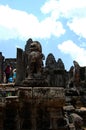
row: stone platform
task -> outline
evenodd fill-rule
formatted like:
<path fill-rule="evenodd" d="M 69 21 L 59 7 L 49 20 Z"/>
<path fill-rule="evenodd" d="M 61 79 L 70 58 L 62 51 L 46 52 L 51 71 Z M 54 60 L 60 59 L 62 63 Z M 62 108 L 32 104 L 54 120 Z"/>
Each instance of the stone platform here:
<path fill-rule="evenodd" d="M 24 113 L 24 110 L 22 106 L 26 107 L 24 106 L 26 105 L 28 107 L 27 110 L 28 108 L 27 112 L 29 110 L 30 115 L 28 115 L 27 120 L 29 120 L 31 116 L 30 125 L 28 127 L 31 125 L 31 130 L 44 130 L 42 129 L 49 130 L 47 129 L 53 130 L 64 129 L 64 126 L 62 129 L 62 123 L 60 127 L 59 125 L 63 119 L 63 116 L 62 109 L 65 104 L 65 100 L 64 89 L 59 87 L 60 88 L 54 87 L 19 87 L 18 92 L 18 93 L 20 104 L 23 104 L 20 107 L 20 108 Z M 21 120 L 26 120 L 26 117 L 21 117 Z M 23 123 L 21 126 L 22 129 L 23 125 Z"/>
<path fill-rule="evenodd" d="M 6 130 L 4 129 L 11 130 L 13 129 L 18 130 L 66 130 L 67 128 L 67 124 L 64 119 L 63 111 L 62 109 L 65 104 L 65 98 L 64 89 L 60 87 L 23 87 L 19 86 L 15 88 L 15 85 L 14 88 L 9 88 L 10 92 L 11 92 L 12 89 L 14 89 L 15 95 L 12 95 L 13 93 L 10 93 L 10 95 L 6 95 L 5 99 L 0 105 L 0 106 L 3 110 L 3 118 L 0 119 L 1 120 L 2 120 L 1 128 L 3 128 L 0 130 Z M 12 113 L 9 112 L 13 111 L 12 112 Z"/>

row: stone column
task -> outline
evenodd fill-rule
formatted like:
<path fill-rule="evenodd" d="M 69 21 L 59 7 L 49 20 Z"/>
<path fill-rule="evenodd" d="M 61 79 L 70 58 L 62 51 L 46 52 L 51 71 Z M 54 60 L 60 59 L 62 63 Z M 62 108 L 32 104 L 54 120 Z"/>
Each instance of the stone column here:
<path fill-rule="evenodd" d="M 1 51 L 0 53 L 0 83 L 4 82 L 3 81 L 3 64 L 4 56 L 3 58 Z"/>
<path fill-rule="evenodd" d="M 17 61 L 16 72 L 17 70 L 16 74 L 17 72 L 16 79 L 16 85 L 19 85 L 23 79 L 23 50 L 19 48 L 17 48 Z"/>

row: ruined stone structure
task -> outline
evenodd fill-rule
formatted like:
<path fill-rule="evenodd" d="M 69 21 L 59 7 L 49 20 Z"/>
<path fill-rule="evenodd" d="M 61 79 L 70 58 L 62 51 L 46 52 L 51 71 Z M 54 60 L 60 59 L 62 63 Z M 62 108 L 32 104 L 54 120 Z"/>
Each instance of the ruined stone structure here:
<path fill-rule="evenodd" d="M 31 39 L 28 39 L 25 46 L 25 50 L 20 49 L 22 48 L 17 48 L 16 68 L 17 72 L 16 82 L 13 84 L 7 84 L 3 86 L 3 83 L 0 89 L 0 130 L 53 130 L 67 130 L 69 129 L 69 125 L 67 121 L 65 118 L 64 112 L 68 113 L 69 114 L 71 110 L 68 110 L 68 105 L 73 105 L 74 111 L 76 107 L 76 112 L 78 111 L 79 114 L 81 114 L 79 110 L 78 109 L 82 106 L 86 107 L 86 67 L 80 67 L 78 63 L 74 60 L 74 66 L 71 67 L 69 71 L 66 71 L 65 68 L 63 61 L 59 57 L 57 61 L 52 53 L 48 54 L 48 55 L 45 61 L 45 66 L 43 65 L 44 55 L 42 52 L 42 47 L 40 42 L 36 41 L 34 41 L 30 38 Z M 82 116 L 84 117 L 84 122 L 86 121 L 86 117 L 84 113 Z M 63 109 L 66 104 L 66 110 Z M 75 127 L 70 128 L 71 129 Z"/>
<path fill-rule="evenodd" d="M 44 54 L 43 56 L 41 44 L 37 41 L 32 41 L 32 39 L 29 39 L 26 43 L 25 47 L 25 51 L 21 50 L 23 49 L 18 48 L 17 51 L 17 74 L 16 85 L 20 85 L 21 84 L 23 86 L 34 86 L 35 83 L 35 86 L 46 86 L 55 87 L 53 86 L 58 87 L 65 87 L 65 75 L 66 73 L 64 65 L 61 59 L 59 58 L 57 62 L 56 62 L 54 57 L 53 54 L 49 54 L 46 59 L 45 63 L 45 67 L 43 64 Z"/>
<path fill-rule="evenodd" d="M 41 87 L 33 87 L 25 88 L 27 87 L 21 88 L 23 87 L 19 88 L 19 98 L 21 103 L 22 103 L 20 107 L 20 111 L 22 111 L 24 115 L 21 116 L 21 130 L 22 128 L 23 127 L 27 127 L 27 129 L 36 130 L 36 129 L 40 130 L 55 129 L 59 129 L 59 127 L 62 127 L 57 125 L 60 125 L 57 122 L 61 119 L 63 118 L 62 107 L 65 103 L 63 96 L 64 98 L 64 90 L 62 88 L 58 88 L 60 89 L 53 87 L 55 88 L 43 87 L 45 88 Z M 25 122 L 28 125 L 26 126 L 24 125 Z M 52 101 L 52 97 L 53 95 L 53 99 Z M 59 102 L 60 99 L 60 104 Z M 27 123 L 29 122 L 30 124 Z M 22 98 L 23 96 L 23 100 Z M 25 113 L 27 114 L 24 114 Z"/>
<path fill-rule="evenodd" d="M 57 62 L 56 61 L 54 56 L 52 55 L 54 54 L 49 54 L 46 59 L 45 70 L 47 76 L 45 77 L 47 77 L 48 85 L 49 86 L 55 87 L 53 86 L 60 87 L 65 87 L 65 81 L 66 83 L 65 74 L 66 74 L 64 65 L 61 59 L 59 58 Z"/>
<path fill-rule="evenodd" d="M 63 63 L 60 57 L 56 63 L 54 56 L 51 54 L 48 55 L 46 60 L 45 67 L 43 64 L 44 54 L 43 56 L 41 44 L 37 41 L 33 41 L 32 39 L 29 39 L 26 43 L 24 52 L 22 49 L 18 48 L 17 51 L 17 77 L 15 85 L 18 89 L 19 105 L 19 109 L 20 113 L 19 118 L 20 116 L 20 130 L 26 129 L 35 130 L 48 130 L 48 129 L 52 130 L 67 129 L 67 127 L 63 128 L 68 124 L 64 119 L 63 109 L 62 109 L 65 104 L 65 97 L 64 93 L 65 81 L 64 74 L 65 76 L 65 68 Z M 65 122 L 67 123 L 63 123 L 63 127 L 62 125 L 61 122 Z"/>
<path fill-rule="evenodd" d="M 21 84 L 23 86 L 34 86 L 35 83 L 35 86 L 43 86 L 47 84 L 47 83 L 44 78 L 43 71 L 43 61 L 44 55 L 42 53 L 42 49 L 41 44 L 37 41 L 33 41 L 30 39 L 29 39 L 26 44 L 25 49 L 25 51 L 21 50 L 23 49 L 18 48 L 17 51 L 17 72 L 16 85 L 20 85 Z"/>
<path fill-rule="evenodd" d="M 66 121 L 65 123 L 63 111 L 62 109 L 65 104 L 65 99 L 64 90 L 63 88 L 53 87 L 23 87 L 13 88 L 7 87 L 6 89 L 5 87 L 5 92 L 2 88 L 2 94 L 4 91 L 6 95 L 2 96 L 3 98 L 3 102 L 0 103 L 0 108 L 1 112 L 0 117 L 0 130 L 38 130 L 49 130 L 47 129 L 54 130 L 66 130 L 68 126 Z M 8 95 L 10 96 L 7 96 Z"/>

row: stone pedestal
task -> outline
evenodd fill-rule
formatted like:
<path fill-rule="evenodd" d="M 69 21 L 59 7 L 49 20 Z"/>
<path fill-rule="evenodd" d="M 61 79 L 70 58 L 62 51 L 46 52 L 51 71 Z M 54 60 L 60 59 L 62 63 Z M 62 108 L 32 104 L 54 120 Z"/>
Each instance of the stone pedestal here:
<path fill-rule="evenodd" d="M 59 119 L 63 118 L 62 108 L 65 104 L 65 99 L 64 90 L 63 88 L 51 87 L 19 87 L 18 96 L 19 96 L 20 106 L 20 116 L 21 124 L 21 128 L 20 130 L 38 130 L 49 130 L 47 129 L 54 130 L 59 130 L 58 124 L 59 120 Z M 28 124 L 27 128 L 23 127 L 25 121 L 26 122 L 28 121 L 29 126 Z M 25 115 L 22 115 L 23 114 Z"/>
<path fill-rule="evenodd" d="M 41 76 L 42 77 L 37 77 L 38 75 L 35 76 L 34 74 L 35 77 L 34 78 L 32 77 L 33 78 L 29 77 L 24 80 L 23 81 L 21 84 L 23 87 L 28 87 L 26 86 L 34 87 L 35 84 L 35 87 L 40 86 L 40 87 L 47 86 L 48 86 L 48 84 L 45 78 Z"/>
<path fill-rule="evenodd" d="M 4 110 L 4 117 L 2 113 L 2 120 L 0 117 L 1 122 L 0 126 L 1 130 L 65 130 L 68 128 L 64 127 L 67 125 L 64 123 L 63 116 L 63 107 L 65 104 L 65 98 L 64 89 L 59 87 L 22 87 L 21 86 L 17 88 L 17 92 L 16 95 L 18 96 L 13 96 L 13 95 L 5 97 L 4 103 L 5 105 L 4 109 L 1 105 L 0 109 Z M 1 114 L 0 116 L 1 118 Z"/>

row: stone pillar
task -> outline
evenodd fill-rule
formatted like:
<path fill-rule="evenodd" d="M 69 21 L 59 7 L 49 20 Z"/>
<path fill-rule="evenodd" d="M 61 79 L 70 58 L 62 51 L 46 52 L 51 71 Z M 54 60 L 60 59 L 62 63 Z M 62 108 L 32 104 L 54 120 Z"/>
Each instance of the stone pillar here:
<path fill-rule="evenodd" d="M 19 48 L 17 48 L 17 64 L 16 71 L 17 75 L 16 76 L 16 84 L 18 85 L 22 82 L 24 74 L 23 76 L 23 50 Z"/>
<path fill-rule="evenodd" d="M 3 64 L 4 56 L 3 58 L 1 51 L 0 53 L 0 83 L 4 82 L 3 81 Z"/>

